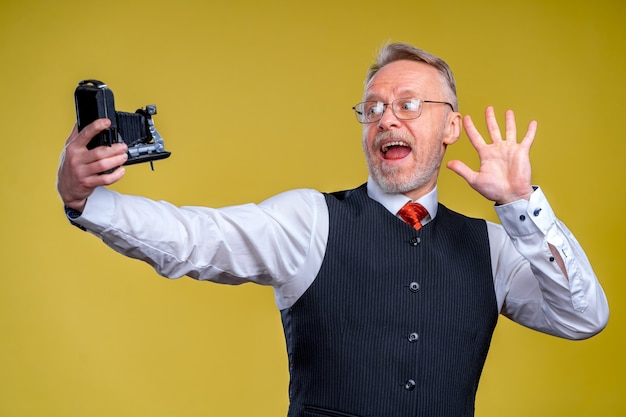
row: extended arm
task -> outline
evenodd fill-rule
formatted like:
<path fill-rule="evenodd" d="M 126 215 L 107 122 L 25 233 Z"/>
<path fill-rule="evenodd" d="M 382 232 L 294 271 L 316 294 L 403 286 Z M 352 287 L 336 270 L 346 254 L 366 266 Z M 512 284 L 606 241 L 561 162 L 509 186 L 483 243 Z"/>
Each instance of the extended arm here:
<path fill-rule="evenodd" d="M 72 217 L 73 223 L 102 239 L 108 246 L 125 255 L 148 263 L 160 274 L 172 278 L 186 275 L 198 279 L 229 284 L 251 282 L 274 286 L 278 308 L 284 308 L 292 305 L 314 279 L 324 254 L 328 232 L 328 213 L 324 197 L 318 191 L 301 189 L 279 194 L 259 204 L 248 204 L 217 209 L 202 207 L 176 207 L 164 201 L 155 201 L 137 196 L 123 195 L 102 187 L 120 180 L 126 171 L 121 166 L 126 160 L 126 145 L 122 143 L 107 147 L 103 146 L 88 150 L 85 146 L 93 136 L 110 125 L 107 119 L 99 119 L 79 132 L 74 126 L 61 156 L 57 187 L 64 204 L 79 213 L 79 217 Z M 108 174 L 99 174 L 117 167 L 114 171 Z"/>

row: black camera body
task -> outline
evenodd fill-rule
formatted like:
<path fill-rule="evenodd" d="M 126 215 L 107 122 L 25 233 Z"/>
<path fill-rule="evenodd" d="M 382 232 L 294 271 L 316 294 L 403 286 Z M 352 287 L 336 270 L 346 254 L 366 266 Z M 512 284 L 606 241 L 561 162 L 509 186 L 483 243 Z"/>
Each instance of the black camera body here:
<path fill-rule="evenodd" d="M 164 159 L 170 156 L 170 152 L 165 151 L 163 139 L 155 128 L 152 117 L 156 112 L 156 105 L 149 105 L 139 109 L 134 113 L 120 112 L 115 110 L 114 97 L 113 92 L 101 81 L 90 79 L 79 82 L 74 94 L 76 109 L 77 123 L 79 131 L 95 120 L 101 118 L 108 118 L 111 122 L 109 129 L 102 131 L 88 143 L 87 148 L 92 149 L 98 146 L 110 146 L 115 143 L 126 143 L 128 147 L 128 159 L 124 165 L 128 165 Z"/>

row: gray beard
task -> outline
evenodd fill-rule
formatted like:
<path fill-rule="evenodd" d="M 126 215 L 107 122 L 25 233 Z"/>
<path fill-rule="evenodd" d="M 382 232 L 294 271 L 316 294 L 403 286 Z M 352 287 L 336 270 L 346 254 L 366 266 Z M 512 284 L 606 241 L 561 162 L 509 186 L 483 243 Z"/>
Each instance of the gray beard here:
<path fill-rule="evenodd" d="M 430 159 L 425 166 L 421 166 L 406 178 L 398 178 L 398 173 L 400 169 L 396 167 L 377 166 L 371 160 L 369 152 L 364 149 L 369 172 L 371 176 L 383 192 L 391 194 L 405 194 L 409 192 L 422 187 L 428 183 L 438 171 L 440 164 L 439 160 Z M 394 133 L 387 131 L 377 135 L 375 141 L 375 149 L 380 148 L 380 142 L 390 138 L 401 139 L 410 142 L 403 134 Z M 364 142 L 363 146 L 366 146 Z"/>
<path fill-rule="evenodd" d="M 407 179 L 399 179 L 397 176 L 398 169 L 394 168 L 387 168 L 375 166 L 368 161 L 368 165 L 370 174 L 374 180 L 383 192 L 391 194 L 404 194 L 416 189 L 420 188 L 427 184 L 434 174 L 436 169 L 429 169 L 428 172 L 414 171 Z"/>

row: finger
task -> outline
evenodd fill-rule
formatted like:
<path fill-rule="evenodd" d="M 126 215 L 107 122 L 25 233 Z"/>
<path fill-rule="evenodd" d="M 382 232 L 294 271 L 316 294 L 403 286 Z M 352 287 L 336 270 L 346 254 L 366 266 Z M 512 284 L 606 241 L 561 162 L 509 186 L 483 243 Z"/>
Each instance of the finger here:
<path fill-rule="evenodd" d="M 480 133 L 475 126 L 470 116 L 466 115 L 463 120 L 463 126 L 470 141 L 475 148 L 485 145 L 485 142 Z"/>
<path fill-rule="evenodd" d="M 126 153 L 128 149 L 126 143 L 121 142 L 119 143 L 114 143 L 110 146 L 98 146 L 88 151 L 89 155 L 87 158 L 89 161 L 93 161 L 118 156 Z"/>
<path fill-rule="evenodd" d="M 521 142 L 523 144 L 529 148 L 531 148 L 530 147 L 534 141 L 536 134 L 538 125 L 537 121 L 533 120 L 529 124 L 527 131 L 524 137 Z"/>
<path fill-rule="evenodd" d="M 502 139 L 499 126 L 496 119 L 495 112 L 493 106 L 488 106 L 485 111 L 485 118 L 488 132 L 492 142 L 502 141 Z"/>
<path fill-rule="evenodd" d="M 505 114 L 505 118 L 506 140 L 509 140 L 515 142 L 517 141 L 517 137 L 515 117 L 513 110 L 507 110 Z"/>
<path fill-rule="evenodd" d="M 75 142 L 77 146 L 87 146 L 90 140 L 99 133 L 111 126 L 111 123 L 109 119 L 98 119 L 88 125 L 73 138 L 73 140 L 68 140 L 67 146 Z M 78 131 L 77 127 L 75 130 Z"/>
<path fill-rule="evenodd" d="M 477 173 L 466 165 L 465 163 L 459 160 L 451 160 L 446 164 L 447 168 L 451 170 L 460 176 L 464 179 L 470 184 L 472 184 Z"/>
<path fill-rule="evenodd" d="M 101 147 L 104 152 L 106 152 L 105 156 L 101 157 L 97 156 L 97 153 L 95 149 L 89 153 L 94 156 L 90 161 L 86 163 L 88 172 L 86 172 L 87 175 L 92 176 L 101 177 L 103 172 L 107 172 L 115 169 L 127 162 L 128 156 L 126 152 L 120 152 L 113 154 L 109 154 L 111 148 L 107 147 Z"/>
<path fill-rule="evenodd" d="M 110 173 L 102 174 L 98 176 L 100 183 L 99 185 L 104 185 L 102 186 L 110 185 L 120 180 L 126 172 L 124 167 L 120 166 Z"/>

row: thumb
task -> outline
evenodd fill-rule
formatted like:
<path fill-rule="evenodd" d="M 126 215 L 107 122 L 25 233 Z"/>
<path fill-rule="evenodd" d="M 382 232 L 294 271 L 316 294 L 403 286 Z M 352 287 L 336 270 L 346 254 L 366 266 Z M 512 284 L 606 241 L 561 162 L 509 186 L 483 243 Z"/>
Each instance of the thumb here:
<path fill-rule="evenodd" d="M 474 176 L 475 178 L 476 173 L 463 162 L 459 160 L 450 160 L 446 165 L 446 167 L 454 172 L 466 180 L 470 185 L 473 181 Z"/>

